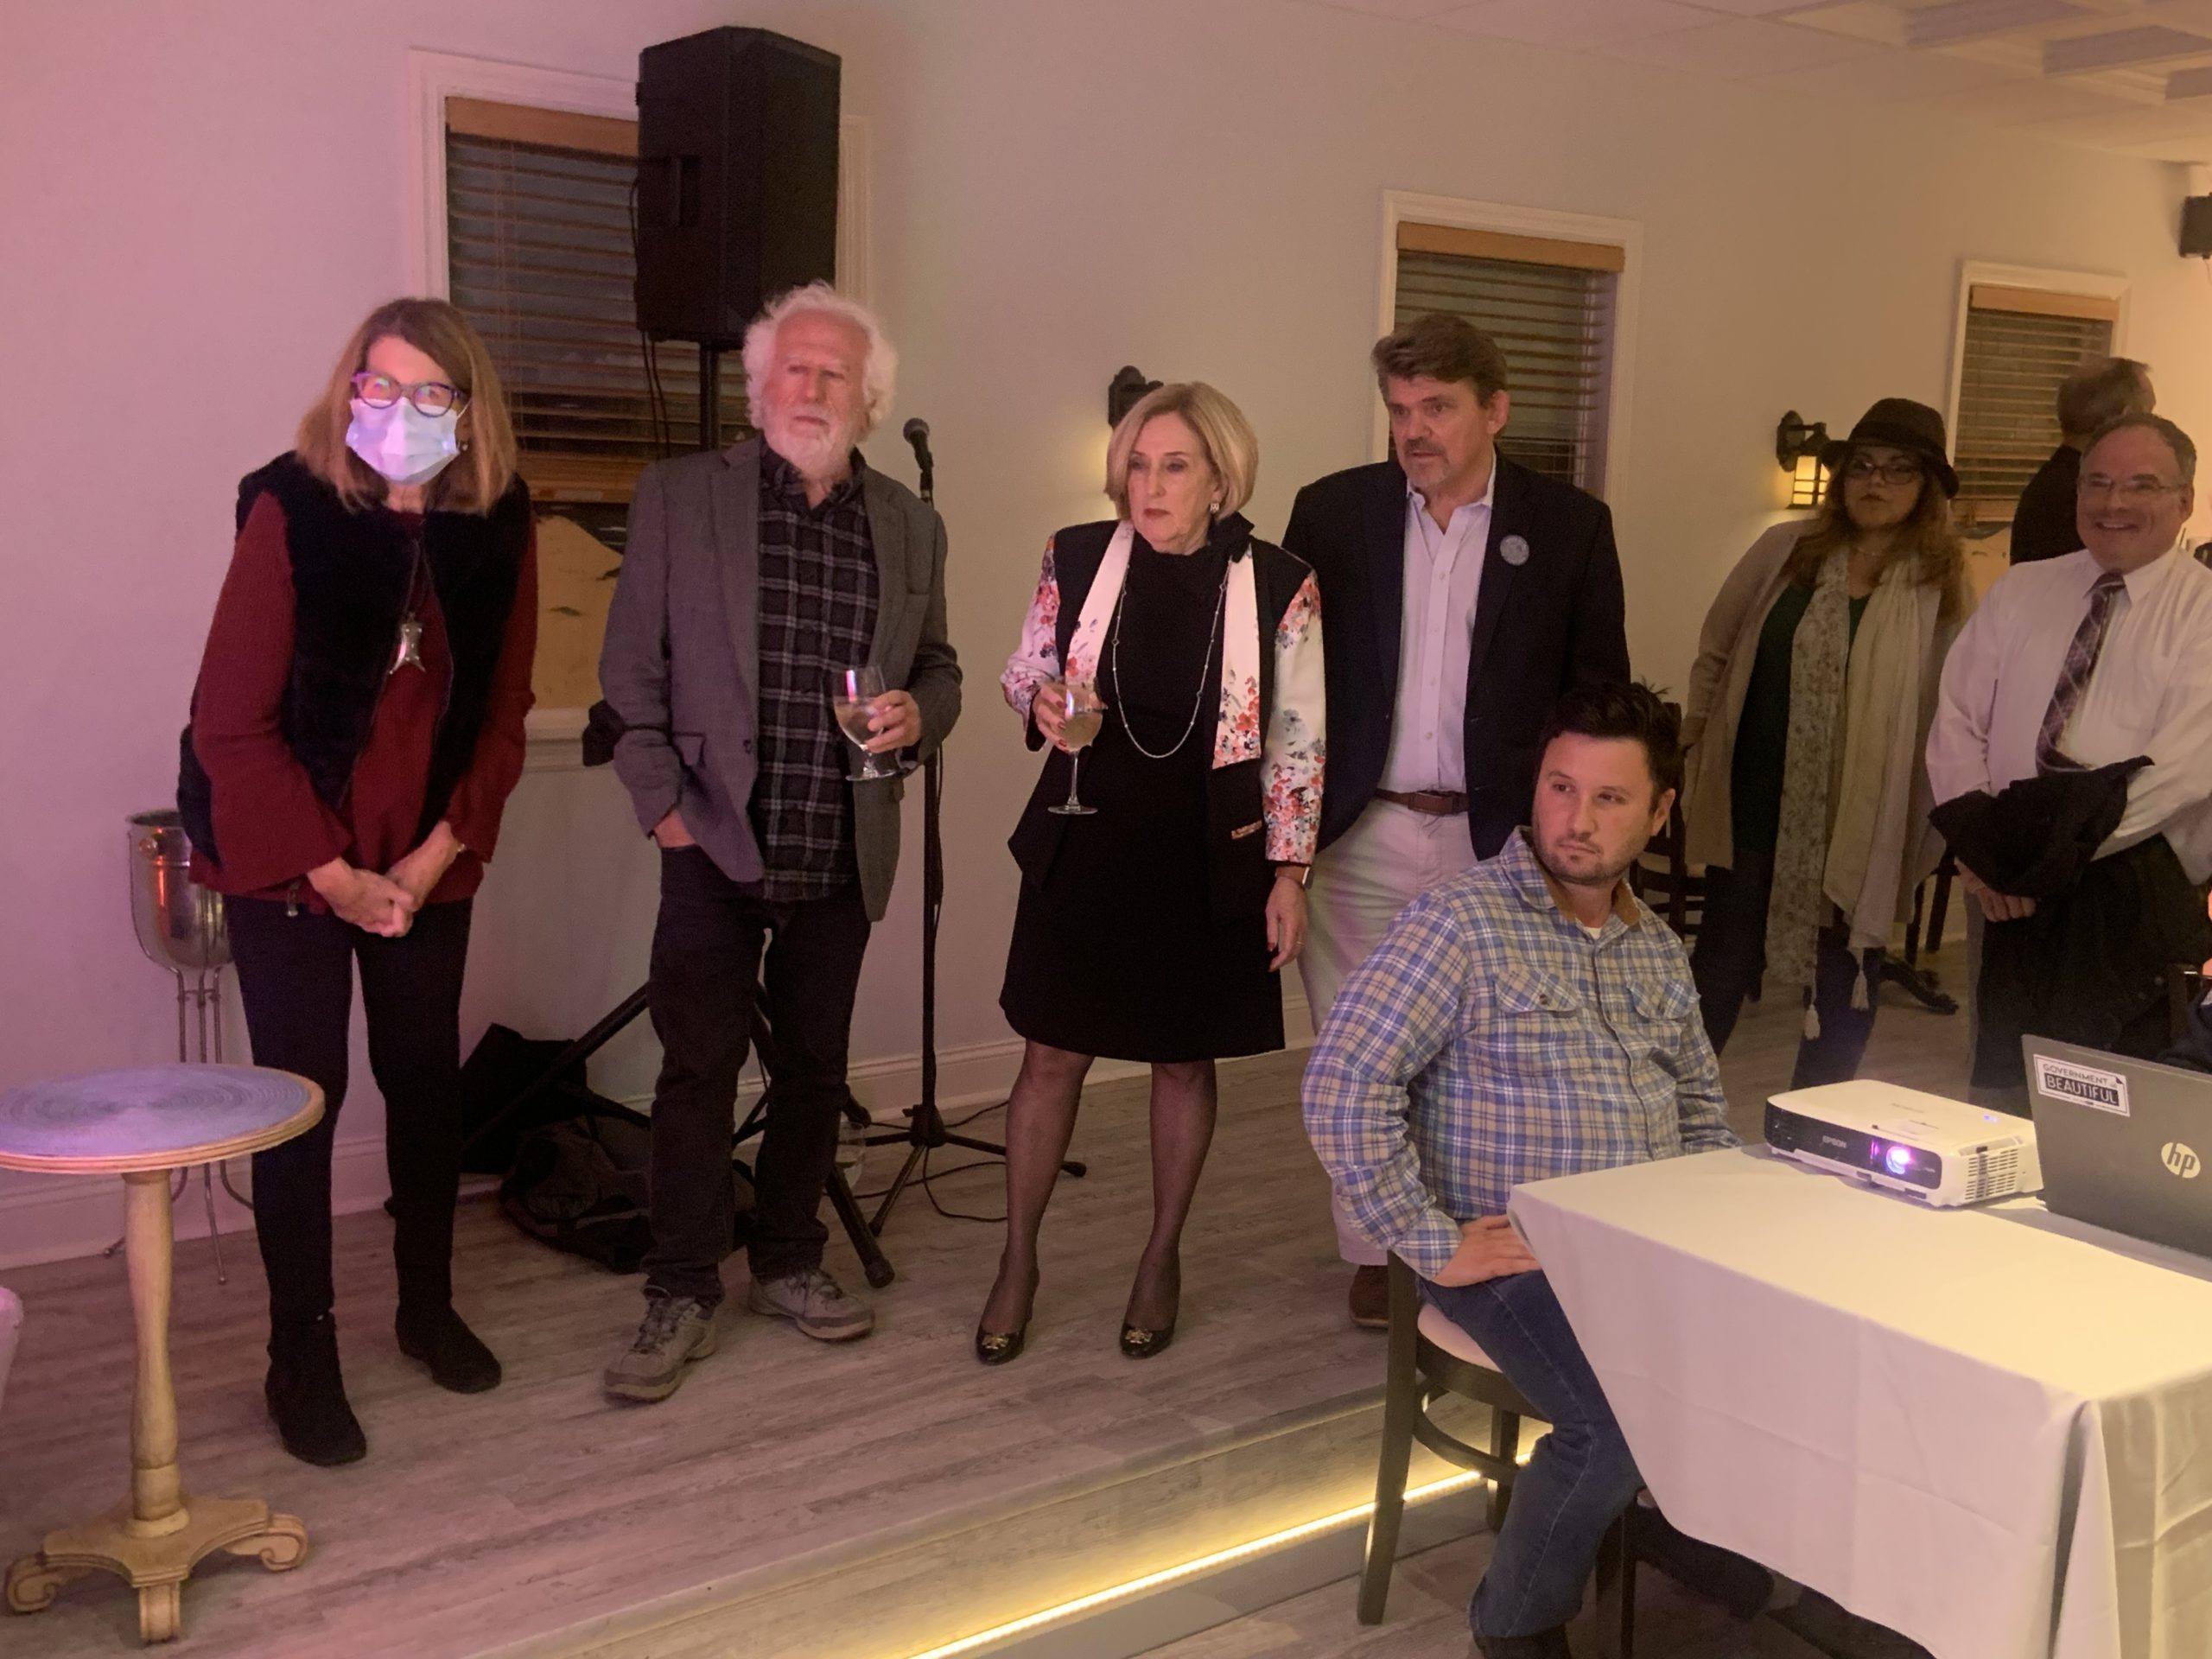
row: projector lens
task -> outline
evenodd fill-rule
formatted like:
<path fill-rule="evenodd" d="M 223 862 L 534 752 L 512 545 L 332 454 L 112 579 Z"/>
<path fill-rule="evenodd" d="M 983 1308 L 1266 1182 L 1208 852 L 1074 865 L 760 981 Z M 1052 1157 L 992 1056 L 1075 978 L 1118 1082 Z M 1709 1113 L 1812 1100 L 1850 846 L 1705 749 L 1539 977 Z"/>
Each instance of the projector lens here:
<path fill-rule="evenodd" d="M 1915 1161 L 1913 1151 L 1910 1147 L 1901 1145 L 1892 1145 L 1885 1156 L 1885 1166 L 1892 1175 L 1904 1176 L 1911 1169 Z"/>

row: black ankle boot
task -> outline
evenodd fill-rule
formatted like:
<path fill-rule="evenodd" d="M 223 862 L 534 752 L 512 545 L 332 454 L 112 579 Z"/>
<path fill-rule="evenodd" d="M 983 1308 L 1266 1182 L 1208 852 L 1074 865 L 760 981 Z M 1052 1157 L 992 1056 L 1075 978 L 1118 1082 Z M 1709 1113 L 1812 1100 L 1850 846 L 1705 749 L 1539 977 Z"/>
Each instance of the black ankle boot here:
<path fill-rule="evenodd" d="M 274 1326 L 269 1344 L 270 1363 L 264 1389 L 268 1408 L 287 1452 L 299 1459 L 320 1466 L 337 1466 L 362 1459 L 367 1451 L 365 1434 L 346 1397 L 336 1345 L 334 1319 L 328 1313 L 308 1324 Z"/>
<path fill-rule="evenodd" d="M 401 1351 L 426 1365 L 435 1383 L 461 1395 L 482 1392 L 496 1388 L 503 1378 L 499 1361 L 473 1332 L 447 1301 L 424 1305 L 401 1302 L 394 1326 Z"/>

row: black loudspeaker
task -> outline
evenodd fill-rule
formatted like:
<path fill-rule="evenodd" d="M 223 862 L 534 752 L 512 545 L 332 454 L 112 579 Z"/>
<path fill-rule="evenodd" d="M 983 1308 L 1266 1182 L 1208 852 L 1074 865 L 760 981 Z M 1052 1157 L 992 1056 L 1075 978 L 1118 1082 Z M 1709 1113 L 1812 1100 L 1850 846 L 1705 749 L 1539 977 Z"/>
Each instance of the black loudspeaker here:
<path fill-rule="evenodd" d="M 2185 197 L 2183 206 L 2180 251 L 2184 257 L 2212 257 L 2212 195 Z"/>
<path fill-rule="evenodd" d="M 722 28 L 649 47 L 639 54 L 639 175 L 635 298 L 638 325 L 652 338 L 687 340 L 722 349 L 734 348 L 765 302 L 791 287 L 835 276 L 838 160 L 840 60 L 828 52 L 763 29 Z"/>

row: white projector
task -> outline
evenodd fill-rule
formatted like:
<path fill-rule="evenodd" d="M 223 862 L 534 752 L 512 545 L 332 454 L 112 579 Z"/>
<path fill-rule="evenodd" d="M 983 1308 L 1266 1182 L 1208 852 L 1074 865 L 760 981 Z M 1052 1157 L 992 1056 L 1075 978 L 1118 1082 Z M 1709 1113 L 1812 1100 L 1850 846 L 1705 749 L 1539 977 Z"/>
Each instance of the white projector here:
<path fill-rule="evenodd" d="M 1765 1113 L 1764 1136 L 1770 1148 L 1801 1161 L 1938 1206 L 1954 1206 L 2036 1192 L 2042 1184 L 2033 1122 L 1881 1082 L 1861 1079 L 1783 1093 L 1770 1099 Z"/>

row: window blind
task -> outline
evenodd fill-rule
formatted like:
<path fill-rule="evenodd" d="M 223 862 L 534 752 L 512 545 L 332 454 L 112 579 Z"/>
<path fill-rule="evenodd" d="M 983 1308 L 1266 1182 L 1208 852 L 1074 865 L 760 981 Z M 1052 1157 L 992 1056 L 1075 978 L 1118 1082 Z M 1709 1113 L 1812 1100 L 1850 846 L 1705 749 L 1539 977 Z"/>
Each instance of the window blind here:
<path fill-rule="evenodd" d="M 683 341 L 647 347 L 635 324 L 631 208 L 634 156 L 515 138 L 467 128 L 530 129 L 457 111 L 449 104 L 447 143 L 448 282 L 451 298 L 481 330 L 507 389 L 525 477 L 537 497 L 550 501 L 625 501 L 646 461 L 695 445 L 698 417 L 698 348 Z M 746 429 L 741 366 L 733 353 L 721 362 L 721 429 L 733 437 Z M 635 124 L 599 119 L 596 128 L 625 129 L 633 152 Z M 554 134 L 594 142 L 591 131 Z"/>
<path fill-rule="evenodd" d="M 1961 479 L 1960 498 L 1985 522 L 2010 520 L 2024 486 L 2061 442 L 2055 401 L 2061 384 L 2086 358 L 2110 353 L 2113 327 L 2108 302 L 2082 301 L 2070 309 L 2044 302 L 2035 311 L 1983 303 L 1986 290 L 1978 288 L 1970 295 L 1962 354 L 1955 461 Z"/>
<path fill-rule="evenodd" d="M 1507 359 L 1512 413 L 1498 447 L 1512 458 L 1540 472 L 1597 493 L 1602 486 L 1618 251 L 1589 245 L 1558 245 L 1587 251 L 1573 264 L 1428 251 L 1419 244 L 1439 240 L 1421 234 L 1431 227 L 1402 226 L 1397 262 L 1396 321 L 1401 326 L 1427 312 L 1443 312 L 1465 317 L 1496 339 Z"/>

